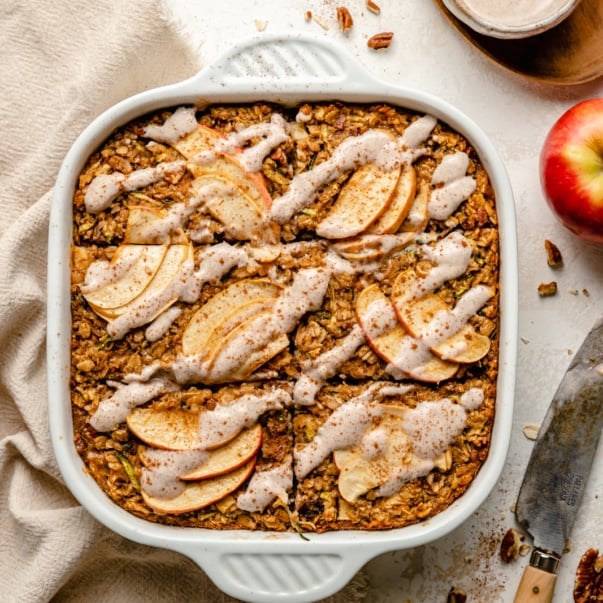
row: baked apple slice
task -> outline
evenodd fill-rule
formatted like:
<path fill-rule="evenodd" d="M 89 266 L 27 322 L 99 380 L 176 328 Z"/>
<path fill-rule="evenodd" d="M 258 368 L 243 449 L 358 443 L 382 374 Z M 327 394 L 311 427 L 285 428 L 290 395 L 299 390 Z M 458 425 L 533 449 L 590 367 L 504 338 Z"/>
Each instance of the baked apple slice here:
<path fill-rule="evenodd" d="M 261 426 L 257 423 L 253 426 L 244 430 L 236 437 L 228 443 L 218 448 L 209 451 L 207 460 L 198 467 L 179 478 L 185 481 L 191 481 L 210 478 L 227 473 L 236 469 L 250 460 L 256 455 L 260 448 L 263 434 Z"/>
<path fill-rule="evenodd" d="M 368 233 L 381 234 L 391 234 L 397 232 L 403 222 L 408 214 L 416 194 L 416 186 L 417 182 L 415 169 L 412 165 L 408 165 L 402 171 L 385 211 L 371 224 L 367 230 Z"/>
<path fill-rule="evenodd" d="M 426 382 L 438 382 L 451 378 L 458 370 L 458 363 L 446 361 L 433 354 L 424 343 L 408 334 L 399 321 L 392 303 L 375 283 L 362 290 L 357 299 L 355 308 L 358 321 L 367 339 L 369 345 L 377 355 L 390 365 L 390 369 L 396 369 L 405 375 Z"/>
<path fill-rule="evenodd" d="M 366 230 L 385 211 L 389 204 L 400 176 L 401 170 L 400 166 L 386 170 L 373 163 L 368 163 L 363 165 L 354 172 L 341 190 L 336 200 L 327 215 L 317 226 L 316 233 L 321 237 L 329 239 L 339 239 L 352 237 Z"/>
<path fill-rule="evenodd" d="M 92 308 L 102 316 L 105 310 L 111 311 L 116 308 L 124 306 L 138 297 L 147 287 L 154 277 L 161 265 L 168 249 L 168 245 L 121 245 L 116 251 L 110 262 L 96 262 L 89 266 L 84 282 L 81 286 L 82 293 Z M 95 286 L 97 278 L 99 285 Z"/>
<path fill-rule="evenodd" d="M 168 213 L 164 208 L 160 208 L 144 206 L 133 206 L 129 208 L 128 221 L 124 238 L 124 242 L 130 244 L 163 244 L 169 242 L 176 244 L 186 244 L 187 240 L 181 229 L 178 229 L 173 232 L 168 228 L 166 230 L 166 220 Z"/>
<path fill-rule="evenodd" d="M 186 159 L 190 159 L 196 155 L 205 151 L 213 151 L 219 142 L 225 140 L 225 136 L 221 133 L 200 123 L 197 128 L 171 145 L 183 155 Z"/>
<path fill-rule="evenodd" d="M 272 315 L 271 311 L 263 311 L 249 318 L 240 324 L 219 342 L 219 347 L 209 363 L 209 381 L 217 383 L 233 380 L 245 380 L 255 371 L 287 347 L 289 343 L 288 336 L 284 333 L 277 334 L 263 345 L 257 342 L 257 338 L 264 324 L 269 324 Z"/>
<path fill-rule="evenodd" d="M 193 412 L 179 409 L 161 410 L 146 408 L 135 408 L 130 411 L 126 419 L 129 430 L 137 437 L 148 445 L 157 448 L 167 450 L 189 450 L 201 448 L 201 443 L 199 433 L 199 412 Z"/>
<path fill-rule="evenodd" d="M 262 174 L 251 172 L 245 169 L 235 156 L 222 153 L 216 153 L 212 159 L 200 163 L 190 162 L 187 164 L 189 169 L 195 178 L 208 177 L 220 178 L 229 182 L 248 196 L 260 211 L 264 212 L 270 208 L 272 203 L 271 197 L 265 185 Z"/>
<path fill-rule="evenodd" d="M 412 458 L 412 447 L 404 430 L 403 417 L 406 407 L 390 404 L 383 404 L 384 413 L 375 429 L 380 430 L 380 440 L 386 441 L 386 445 L 383 449 L 363 450 L 362 446 L 355 446 L 335 451 L 333 455 L 334 461 L 339 471 L 338 488 L 343 498 L 348 502 L 354 504 L 360 496 L 386 482 L 393 470 L 410 463 Z"/>
<path fill-rule="evenodd" d="M 227 323 L 236 327 L 234 320 L 237 316 L 248 315 L 249 309 L 254 308 L 261 311 L 266 304 L 276 299 L 282 291 L 282 287 L 266 279 L 244 279 L 233 284 L 209 299 L 194 315 L 184 331 L 182 339 L 182 352 L 187 355 L 200 354 L 212 347 L 216 353 L 219 340 L 225 335 Z"/>
<path fill-rule="evenodd" d="M 428 207 L 431 189 L 429 183 L 422 182 L 419 186 L 406 216 L 400 227 L 401 232 L 411 232 L 418 233 L 423 232 L 429 219 Z"/>
<path fill-rule="evenodd" d="M 191 189 L 194 196 L 202 201 L 202 205 L 206 211 L 222 224 L 226 233 L 237 240 L 252 240 L 261 238 L 263 232 L 267 227 L 266 211 L 246 192 L 231 181 L 214 174 L 209 174 L 196 177 Z"/>
<path fill-rule="evenodd" d="M 423 340 L 438 357 L 454 362 L 463 363 L 474 363 L 485 356 L 490 348 L 490 338 L 479 333 L 467 321 L 492 295 L 492 291 L 486 287 L 472 288 L 458 300 L 454 308 L 450 308 L 446 302 L 435 294 L 431 293 L 407 303 L 396 307 L 397 314 L 407 330 L 415 337 Z"/>
<path fill-rule="evenodd" d="M 162 498 L 150 495 L 142 490 L 143 501 L 157 513 L 181 514 L 194 511 L 208 506 L 222 499 L 233 492 L 245 483 L 252 473 L 256 462 L 255 457 L 237 469 L 216 477 L 187 483 L 182 493 L 173 498 Z"/>

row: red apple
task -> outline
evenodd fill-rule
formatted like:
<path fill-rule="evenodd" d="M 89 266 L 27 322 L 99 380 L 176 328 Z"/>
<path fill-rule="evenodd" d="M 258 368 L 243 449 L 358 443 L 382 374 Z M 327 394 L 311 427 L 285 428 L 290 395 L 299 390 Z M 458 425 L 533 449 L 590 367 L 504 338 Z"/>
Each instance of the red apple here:
<path fill-rule="evenodd" d="M 593 98 L 578 103 L 565 112 L 552 127 L 543 145 L 540 160 L 540 170 L 541 182 L 547 201 L 563 225 L 583 239 L 603 244 L 603 98 Z"/>

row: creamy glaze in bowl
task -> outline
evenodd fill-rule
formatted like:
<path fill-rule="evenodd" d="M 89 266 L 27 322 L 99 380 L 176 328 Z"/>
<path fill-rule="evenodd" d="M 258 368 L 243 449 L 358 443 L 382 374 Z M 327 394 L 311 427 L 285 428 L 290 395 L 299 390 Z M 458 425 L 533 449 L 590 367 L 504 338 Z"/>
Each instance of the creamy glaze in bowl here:
<path fill-rule="evenodd" d="M 453 15 L 477 32 L 488 36 L 505 39 L 521 38 L 533 36 L 548 30 L 563 21 L 574 9 L 578 4 L 580 0 L 521 0 L 514 2 L 507 2 L 503 0 L 444 0 L 444 4 Z"/>

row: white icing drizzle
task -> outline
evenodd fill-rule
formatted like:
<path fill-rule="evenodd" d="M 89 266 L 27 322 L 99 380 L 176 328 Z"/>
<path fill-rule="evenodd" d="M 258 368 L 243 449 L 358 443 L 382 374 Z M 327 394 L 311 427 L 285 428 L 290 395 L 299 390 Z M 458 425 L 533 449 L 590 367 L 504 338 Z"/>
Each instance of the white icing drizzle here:
<path fill-rule="evenodd" d="M 85 294 L 92 292 L 112 283 L 118 282 L 140 258 L 138 250 L 131 246 L 124 246 L 119 254 L 112 262 L 103 260 L 92 262 L 89 266 L 84 277 L 84 281 L 80 286 L 80 290 Z"/>
<path fill-rule="evenodd" d="M 469 411 L 478 409 L 482 404 L 485 398 L 484 391 L 480 388 L 475 387 L 469 389 L 461 395 L 460 402 L 463 407 Z"/>
<path fill-rule="evenodd" d="M 169 144 L 174 144 L 181 138 L 197 129 L 198 125 L 195 114 L 196 112 L 194 107 L 179 107 L 162 125 L 152 124 L 147 125 L 142 132 L 144 136 L 161 142 L 165 142 Z"/>
<path fill-rule="evenodd" d="M 369 460 L 373 460 L 385 454 L 389 447 L 388 434 L 386 430 L 382 428 L 377 428 L 368 431 L 364 434 L 358 446 L 364 459 Z"/>
<path fill-rule="evenodd" d="M 432 247 L 428 245 L 424 245 L 420 248 L 422 255 L 436 264 L 429 272 L 427 276 L 417 280 L 414 288 L 410 286 L 403 299 L 409 300 L 423 296 L 427 292 L 435 290 L 446 282 L 461 275 L 467 270 L 473 250 L 469 241 L 460 232 L 454 231 L 439 241 Z"/>
<path fill-rule="evenodd" d="M 209 452 L 202 450 L 175 451 L 147 448 L 144 452 L 144 465 L 141 471 L 140 485 L 144 492 L 152 496 L 167 499 L 174 498 L 182 493 L 187 485 L 178 478 L 203 464 L 209 456 Z"/>
<path fill-rule="evenodd" d="M 311 113 L 307 113 L 300 110 L 296 115 L 295 120 L 298 123 L 304 123 L 308 122 L 312 119 L 312 115 Z"/>
<path fill-rule="evenodd" d="M 294 214 L 314 201 L 318 192 L 323 186 L 339 177 L 348 171 L 357 168 L 366 163 L 373 162 L 383 167 L 394 167 L 388 164 L 396 153 L 387 155 L 383 151 L 384 147 L 391 146 L 391 137 L 383 131 L 377 130 L 368 130 L 361 135 L 347 138 L 336 148 L 330 158 L 308 171 L 298 174 L 291 182 L 287 191 L 281 197 L 274 199 L 271 210 L 272 216 L 276 221 L 282 224 L 289 220 Z"/>
<path fill-rule="evenodd" d="M 261 415 L 268 411 L 281 409 L 291 402 L 291 396 L 286 390 L 277 388 L 271 391 L 257 395 L 253 394 L 245 395 L 228 404 L 217 405 L 213 410 L 201 413 L 199 423 L 199 440 L 201 448 L 212 448 L 224 442 L 229 441 L 245 428 L 253 425 Z"/>
<path fill-rule="evenodd" d="M 295 466 L 295 474 L 298 479 L 304 478 L 335 450 L 349 447 L 358 442 L 376 418 L 382 414 L 383 408 L 373 402 L 377 387 L 373 386 L 358 396 L 347 401 L 337 408 L 318 429 L 316 434 L 312 441 L 303 448 L 294 450 Z"/>
<path fill-rule="evenodd" d="M 295 475 L 299 480 L 305 477 L 335 450 L 346 448 L 359 442 L 366 432 L 372 425 L 374 420 L 382 414 L 383 408 L 376 401 L 386 395 L 400 395 L 410 390 L 411 386 L 398 386 L 393 388 L 387 384 L 384 388 L 383 383 L 374 383 L 359 395 L 347 401 L 337 408 L 319 428 L 313 440 L 303 448 L 294 450 L 295 466 Z"/>
<path fill-rule="evenodd" d="M 161 314 L 149 325 L 145 331 L 145 337 L 148 341 L 153 342 L 158 341 L 169 329 L 171 325 L 177 318 L 181 314 L 182 310 L 181 308 L 173 306 Z"/>
<path fill-rule="evenodd" d="M 338 367 L 352 356 L 359 346 L 366 341 L 362 330 L 359 325 L 355 325 L 349 333 L 335 346 L 322 354 L 304 367 L 303 373 L 297 381 L 294 387 L 294 402 L 298 405 L 309 405 L 313 404 L 317 393 L 328 379 L 336 374 Z"/>
<path fill-rule="evenodd" d="M 284 223 L 302 208 L 313 202 L 320 188 L 339 177 L 348 171 L 370 162 L 386 170 L 402 165 L 409 164 L 424 152 L 417 146 L 426 140 L 437 121 L 433 116 L 423 116 L 411 124 L 395 144 L 386 132 L 377 129 L 369 130 L 358 136 L 346 138 L 335 150 L 330 158 L 311 170 L 300 174 L 294 178 L 285 194 L 273 200 L 272 215 L 277 222 Z"/>
<path fill-rule="evenodd" d="M 414 478 L 426 475 L 435 467 L 435 462 L 439 456 L 443 454 L 457 436 L 461 434 L 466 425 L 467 412 L 480 406 L 484 398 L 483 390 L 474 387 L 461 396 L 460 404 L 456 404 L 447 398 L 434 401 L 426 401 L 419 404 L 414 408 L 406 410 L 403 416 L 403 429 L 409 440 L 407 444 L 408 452 L 405 456 L 405 463 L 401 463 L 391 473 L 383 484 L 376 491 L 377 496 L 390 496 L 398 492 L 403 485 Z"/>
<path fill-rule="evenodd" d="M 166 176 L 184 170 L 186 162 L 182 160 L 170 162 L 165 162 L 152 167 L 136 170 L 127 175 L 120 172 L 98 175 L 90 183 L 84 195 L 86 210 L 91 213 L 96 213 L 105 209 L 122 193 L 146 187 L 160 180 Z"/>
<path fill-rule="evenodd" d="M 433 317 L 424 327 L 419 333 L 419 337 L 430 347 L 436 346 L 459 331 L 469 318 L 474 314 L 492 297 L 493 293 L 489 287 L 482 285 L 477 285 L 469 290 L 460 298 L 452 309 L 447 310 L 436 313 Z"/>
<path fill-rule="evenodd" d="M 127 311 L 114 319 L 109 320 L 107 326 L 107 333 L 115 339 L 119 339 L 132 329 L 146 324 L 158 317 L 162 312 L 179 299 L 188 300 L 186 295 L 187 283 L 194 279 L 194 261 L 192 254 L 182 262 L 179 270 L 164 287 L 147 287 L 140 296 L 128 305 Z"/>
<path fill-rule="evenodd" d="M 237 497 L 237 507 L 242 510 L 249 512 L 258 512 L 263 511 L 274 499 L 279 498 L 286 504 L 288 497 L 287 492 L 291 490 L 293 486 L 293 475 L 292 460 L 289 455 L 282 463 L 271 468 L 260 471 L 254 473 L 245 491 Z"/>
<path fill-rule="evenodd" d="M 459 205 L 471 195 L 476 190 L 476 182 L 473 176 L 465 176 L 469 163 L 469 156 L 463 152 L 456 152 L 450 155 L 445 156 L 432 175 L 432 185 L 438 187 L 432 191 L 428 205 L 428 212 L 430 217 L 437 220 L 445 220 L 457 209 Z"/>
<path fill-rule="evenodd" d="M 236 157 L 239 161 L 248 171 L 255 172 L 261 170 L 264 159 L 271 150 L 289 138 L 288 124 L 280 114 L 273 114 L 270 122 L 255 124 L 236 132 L 230 133 L 225 140 L 216 143 L 216 150 L 232 153 L 249 141 L 255 138 L 263 139 L 246 149 Z"/>
<path fill-rule="evenodd" d="M 427 139 L 437 123 L 437 119 L 433 116 L 429 115 L 424 115 L 411 123 L 405 130 L 400 138 L 400 143 L 401 147 L 410 150 L 414 150 L 419 149 L 419 145 L 423 144 Z"/>
<path fill-rule="evenodd" d="M 97 409 L 90 419 L 91 426 L 98 431 L 109 431 L 125 420 L 129 412 L 133 408 L 149 401 L 161 394 L 171 391 L 175 391 L 180 388 L 165 375 L 150 378 L 158 369 L 158 365 L 150 365 L 137 376 L 126 376 L 123 383 L 108 381 L 108 385 L 116 388 L 115 392 L 109 397 L 101 401 Z"/>
<path fill-rule="evenodd" d="M 275 302 L 269 317 L 262 314 L 249 322 L 245 330 L 222 347 L 210 366 L 203 355 L 180 355 L 171 367 L 178 383 L 196 382 L 215 383 L 223 381 L 254 351 L 261 350 L 278 335 L 290 332 L 305 313 L 319 308 L 326 292 L 330 276 L 327 271 L 316 268 L 309 268 L 298 272 L 289 286 L 285 288 Z"/>
<path fill-rule="evenodd" d="M 186 291 L 183 301 L 191 303 L 198 299 L 202 285 L 208 282 L 214 282 L 219 280 L 226 274 L 236 267 L 242 267 L 248 264 L 248 256 L 244 248 L 231 245 L 225 241 L 221 243 L 203 248 L 198 257 L 199 269 L 194 272 L 192 280 L 187 284 Z"/>

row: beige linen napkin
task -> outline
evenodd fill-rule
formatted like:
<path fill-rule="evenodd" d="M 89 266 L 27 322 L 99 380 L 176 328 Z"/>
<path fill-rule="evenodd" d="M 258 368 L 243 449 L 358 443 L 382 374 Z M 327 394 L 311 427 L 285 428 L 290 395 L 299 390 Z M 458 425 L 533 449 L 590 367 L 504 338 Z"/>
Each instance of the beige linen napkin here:
<path fill-rule="evenodd" d="M 47 229 L 51 187 L 62 158 L 83 127 L 107 107 L 136 92 L 183 79 L 199 69 L 198 59 L 162 17 L 158 0 L 127 2 L 120 0 L 71 1 L 15 0 L 3 3 L 0 21 L 0 122 L 2 130 L 0 152 L 0 476 L 0 599 L 3 603 L 72 602 L 224 602 L 234 600 L 220 593 L 193 562 L 175 553 L 131 543 L 104 528 L 80 507 L 63 485 L 49 441 L 45 368 L 45 298 Z M 366 578 L 362 574 L 333 600 L 358 602 L 366 591 Z"/>

